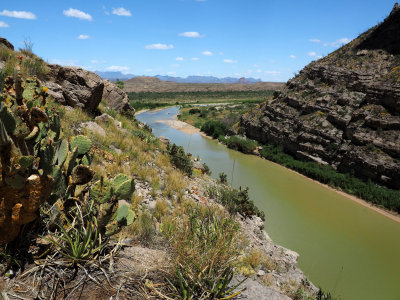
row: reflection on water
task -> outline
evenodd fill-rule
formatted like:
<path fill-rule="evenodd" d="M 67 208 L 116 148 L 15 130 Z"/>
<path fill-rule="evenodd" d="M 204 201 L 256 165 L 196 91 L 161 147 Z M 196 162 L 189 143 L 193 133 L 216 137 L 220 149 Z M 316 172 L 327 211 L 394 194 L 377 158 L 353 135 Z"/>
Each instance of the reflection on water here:
<path fill-rule="evenodd" d="M 155 121 L 171 119 L 179 112 L 176 106 L 156 112 L 145 112 L 136 117 L 151 126 L 156 136 L 165 136 L 195 156 L 199 155 L 212 171 L 212 177 L 217 178 L 220 172 L 225 172 L 228 176 L 228 181 L 237 187 L 241 185 L 250 187 L 249 194 L 259 208 L 266 213 L 265 229 L 274 241 L 300 254 L 299 265 L 312 282 L 335 295 L 341 295 L 343 299 L 400 299 L 400 224 L 381 215 L 282 167 L 257 157 L 230 150 L 214 141 L 203 137 L 199 134 L 189 135 L 171 128 L 166 124 Z"/>

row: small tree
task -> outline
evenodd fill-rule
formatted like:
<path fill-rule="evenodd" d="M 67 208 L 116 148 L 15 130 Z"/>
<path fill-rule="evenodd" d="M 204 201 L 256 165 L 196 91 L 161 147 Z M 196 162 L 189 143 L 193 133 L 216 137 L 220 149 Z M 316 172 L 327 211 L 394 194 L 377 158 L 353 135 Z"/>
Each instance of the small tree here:
<path fill-rule="evenodd" d="M 116 84 L 118 88 L 123 89 L 124 87 L 124 82 L 120 80 L 117 78 L 115 84 Z"/>

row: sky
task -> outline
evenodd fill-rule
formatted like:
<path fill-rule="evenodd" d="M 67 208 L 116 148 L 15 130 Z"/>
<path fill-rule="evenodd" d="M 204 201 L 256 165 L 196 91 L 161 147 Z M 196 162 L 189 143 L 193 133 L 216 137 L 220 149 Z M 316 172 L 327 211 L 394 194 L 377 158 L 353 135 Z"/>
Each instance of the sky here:
<path fill-rule="evenodd" d="M 267 81 L 286 81 L 310 62 L 330 53 L 381 21 L 390 13 L 396 1 L 382 0 L 299 0 L 295 1 L 273 0 L 125 0 L 84 1 L 80 0 L 58 1 L 52 0 L 20 1 L 0 1 L 0 36 L 7 38 L 17 48 L 23 48 L 26 41 L 33 45 L 33 52 L 50 63 L 77 66 L 94 71 L 117 71 L 144 76 L 165 75 L 185 77 L 191 75 L 226 77 L 252 77 Z"/>

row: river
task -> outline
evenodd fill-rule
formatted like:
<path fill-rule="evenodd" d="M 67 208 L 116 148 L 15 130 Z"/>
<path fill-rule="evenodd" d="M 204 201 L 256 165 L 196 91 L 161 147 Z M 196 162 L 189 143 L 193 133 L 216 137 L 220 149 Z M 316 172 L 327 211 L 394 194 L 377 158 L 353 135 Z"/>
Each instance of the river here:
<path fill-rule="evenodd" d="M 299 266 L 314 284 L 342 299 L 351 299 L 396 300 L 400 299 L 400 224 L 331 190 L 280 166 L 258 157 L 231 150 L 215 141 L 196 134 L 189 135 L 158 121 L 163 120 L 171 120 L 179 111 L 179 107 L 171 107 L 157 111 L 148 111 L 137 115 L 137 119 L 149 125 L 156 136 L 164 136 L 194 155 L 199 155 L 211 169 L 213 178 L 217 178 L 220 172 L 225 172 L 228 176 L 228 182 L 234 186 L 250 187 L 249 195 L 256 205 L 266 213 L 265 229 L 275 242 L 300 254 Z"/>

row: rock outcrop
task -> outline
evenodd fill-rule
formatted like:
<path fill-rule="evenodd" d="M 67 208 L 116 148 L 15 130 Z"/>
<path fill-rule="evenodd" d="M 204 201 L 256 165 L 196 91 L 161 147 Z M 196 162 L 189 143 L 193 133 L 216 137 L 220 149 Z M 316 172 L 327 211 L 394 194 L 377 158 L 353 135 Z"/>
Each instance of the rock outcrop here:
<path fill-rule="evenodd" d="M 14 47 L 7 39 L 0 37 L 0 46 L 5 46 L 5 47 L 10 49 L 13 50 L 14 50 Z"/>
<path fill-rule="evenodd" d="M 121 113 L 131 115 L 133 116 L 135 114 L 135 110 L 130 104 L 128 95 L 122 90 L 118 87 L 112 82 L 106 79 L 104 81 L 104 85 L 103 98 L 107 103 L 109 107 Z"/>
<path fill-rule="evenodd" d="M 44 83 L 49 89 L 48 93 L 58 102 L 64 105 L 68 105 L 72 107 L 80 107 L 86 110 L 91 111 L 95 110 L 102 99 L 104 84 L 103 80 L 99 76 L 92 72 L 76 67 L 69 67 L 52 64 L 48 65 L 49 70 Z"/>
<path fill-rule="evenodd" d="M 266 144 L 271 143 L 282 146 L 284 150 L 302 159 L 312 160 L 330 165 L 342 172 L 353 172 L 357 176 L 377 182 L 396 189 L 400 189 L 400 8 L 396 5 L 390 15 L 381 23 L 326 57 L 311 63 L 302 70 L 299 75 L 288 81 L 286 85 L 280 92 L 276 92 L 273 99 L 264 103 L 259 107 L 242 116 L 240 125 L 244 128 L 247 136 Z"/>

